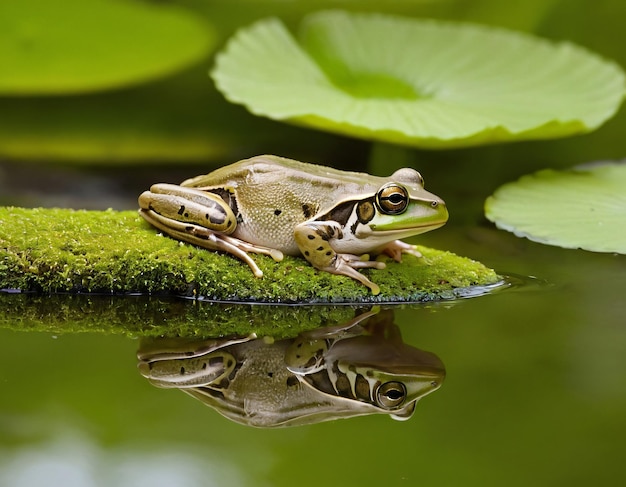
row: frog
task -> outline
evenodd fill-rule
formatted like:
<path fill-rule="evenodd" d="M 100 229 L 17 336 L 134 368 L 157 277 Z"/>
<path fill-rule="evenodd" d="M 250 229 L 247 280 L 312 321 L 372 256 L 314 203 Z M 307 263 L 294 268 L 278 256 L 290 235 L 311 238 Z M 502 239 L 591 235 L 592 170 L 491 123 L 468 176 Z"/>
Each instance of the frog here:
<path fill-rule="evenodd" d="M 210 173 L 185 180 L 181 184 L 157 183 L 138 197 L 140 215 L 150 224 L 171 237 L 208 249 L 228 253 L 247 263 L 255 277 L 261 278 L 264 274 L 249 253 L 267 255 L 278 263 L 286 255 L 303 257 L 317 270 L 349 277 L 363 284 L 375 295 L 380 294 L 380 287 L 359 271 L 366 268 L 383 269 L 387 265 L 378 256 L 388 256 L 401 263 L 403 254 L 421 255 L 416 246 L 400 240 L 441 227 L 447 222 L 448 213 L 444 200 L 425 190 L 423 178 L 417 170 L 407 167 L 396 170 L 390 177 L 383 177 L 307 163 L 272 155 L 259 155 L 219 168 Z"/>
<path fill-rule="evenodd" d="M 296 426 L 372 414 L 387 415 L 395 420 L 403 421 L 411 418 L 420 399 L 440 388 L 445 377 L 445 367 L 437 355 L 404 343 L 398 326 L 393 323 L 393 311 L 373 309 L 362 313 L 341 324 L 309 330 L 290 338 L 274 339 L 252 333 L 246 336 L 202 339 L 164 338 L 144 339 L 137 354 L 139 372 L 157 388 L 178 389 L 214 409 L 228 419 L 244 425 L 263 428 Z"/>

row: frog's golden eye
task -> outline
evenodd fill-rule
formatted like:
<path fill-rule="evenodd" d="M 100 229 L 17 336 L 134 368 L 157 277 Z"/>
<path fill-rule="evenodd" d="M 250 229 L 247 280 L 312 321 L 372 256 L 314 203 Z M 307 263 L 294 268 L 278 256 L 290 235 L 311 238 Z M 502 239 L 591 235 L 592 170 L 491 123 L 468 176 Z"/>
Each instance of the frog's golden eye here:
<path fill-rule="evenodd" d="M 397 215 L 402 213 L 407 209 L 409 198 L 408 191 L 402 186 L 395 183 L 389 183 L 381 188 L 376 195 L 376 204 L 380 212 L 389 215 Z"/>
<path fill-rule="evenodd" d="M 404 401 L 407 395 L 406 389 L 403 383 L 394 381 L 383 383 L 376 391 L 376 401 L 379 406 L 385 409 L 391 409 L 400 406 Z"/>

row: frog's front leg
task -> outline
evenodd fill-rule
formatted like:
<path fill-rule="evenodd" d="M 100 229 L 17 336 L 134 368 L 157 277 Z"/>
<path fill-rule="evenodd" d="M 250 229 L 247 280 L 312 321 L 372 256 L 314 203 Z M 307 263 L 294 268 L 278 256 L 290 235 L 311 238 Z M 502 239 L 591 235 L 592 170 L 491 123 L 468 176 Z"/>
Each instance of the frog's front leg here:
<path fill-rule="evenodd" d="M 285 352 L 285 362 L 289 370 L 298 375 L 314 374 L 326 366 L 326 355 L 336 342 L 354 337 L 363 335 L 366 331 L 358 324 L 367 320 L 379 312 L 378 308 L 360 314 L 346 323 L 334 326 L 315 329 L 300 333 L 291 343 Z"/>
<path fill-rule="evenodd" d="M 296 226 L 294 233 L 294 239 L 304 257 L 317 269 L 336 274 L 348 276 L 360 282 L 369 288 L 375 296 L 379 293 L 381 288 L 355 269 L 370 268 L 382 269 L 386 266 L 382 262 L 363 260 L 358 255 L 343 253 L 337 253 L 332 246 L 332 242 L 343 238 L 343 234 L 339 224 L 330 222 L 307 222 Z"/>

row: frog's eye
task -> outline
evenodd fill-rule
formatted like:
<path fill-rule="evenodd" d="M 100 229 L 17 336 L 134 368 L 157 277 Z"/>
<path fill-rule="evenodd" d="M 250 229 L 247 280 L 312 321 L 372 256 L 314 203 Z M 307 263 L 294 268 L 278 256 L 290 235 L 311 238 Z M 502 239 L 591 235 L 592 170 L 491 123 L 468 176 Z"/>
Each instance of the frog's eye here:
<path fill-rule="evenodd" d="M 407 209 L 409 197 L 407 190 L 402 186 L 395 183 L 389 183 L 381 188 L 376 195 L 376 204 L 380 212 L 389 215 L 397 215 L 402 213 Z"/>
<path fill-rule="evenodd" d="M 383 384 L 376 390 L 376 401 L 379 406 L 385 409 L 392 409 L 401 405 L 404 401 L 407 394 L 406 389 L 403 383 L 395 381 L 391 381 Z"/>

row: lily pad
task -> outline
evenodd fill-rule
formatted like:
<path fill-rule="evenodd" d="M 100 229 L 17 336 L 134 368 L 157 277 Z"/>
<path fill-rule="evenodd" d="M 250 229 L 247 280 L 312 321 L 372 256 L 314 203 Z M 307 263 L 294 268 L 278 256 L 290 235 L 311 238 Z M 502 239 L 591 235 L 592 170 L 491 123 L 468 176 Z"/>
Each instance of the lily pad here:
<path fill-rule="evenodd" d="M 565 171 L 545 170 L 523 177 L 516 182 L 503 185 L 487 200 L 485 206 L 486 216 L 500 228 L 513 232 L 518 236 L 542 243 L 568 248 L 578 248 L 598 252 L 626 253 L 626 167 L 626 162 L 582 166 Z"/>
<path fill-rule="evenodd" d="M 43 95 L 86 92 L 134 84 L 173 73 L 205 57 L 213 43 L 213 33 L 206 23 L 180 7 L 151 3 L 114 0 L 66 0 L 61 4 L 47 0 L 1 0 L 0 5 L 0 58 L 2 62 L 0 73 L 0 95 Z"/>
<path fill-rule="evenodd" d="M 625 75 L 617 65 L 570 43 L 554 43 L 521 33 L 469 24 L 414 19 L 374 14 L 351 14 L 339 11 L 324 11 L 307 16 L 302 23 L 297 41 L 280 21 L 273 19 L 262 20 L 236 34 L 217 58 L 212 76 L 219 90 L 232 102 L 244 104 L 253 114 L 359 137 L 430 148 L 474 145 L 488 142 L 564 136 L 596 129 L 617 111 L 625 92 Z"/>

